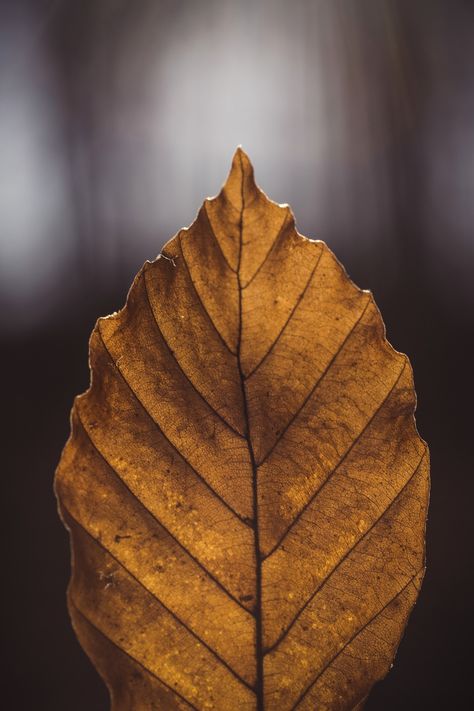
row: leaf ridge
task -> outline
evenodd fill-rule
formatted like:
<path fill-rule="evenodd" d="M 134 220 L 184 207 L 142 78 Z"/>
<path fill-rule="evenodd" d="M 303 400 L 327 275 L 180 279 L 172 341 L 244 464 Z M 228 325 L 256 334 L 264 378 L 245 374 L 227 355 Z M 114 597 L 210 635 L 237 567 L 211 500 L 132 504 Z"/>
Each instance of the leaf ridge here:
<path fill-rule="evenodd" d="M 309 391 L 302 403 L 297 409 L 285 426 L 282 429 L 274 443 L 257 465 L 257 467 L 261 467 L 271 454 L 285 434 L 294 422 L 305 406 L 311 398 L 319 385 L 321 383 L 337 357 L 342 351 L 344 347 L 354 332 L 356 328 L 362 319 L 371 301 L 370 295 L 361 313 L 336 351 L 323 372 L 319 378 Z"/>
<path fill-rule="evenodd" d="M 311 285 L 314 276 L 316 272 L 322 256 L 323 251 L 323 247 L 322 245 L 316 261 L 312 269 L 304 288 L 298 297 L 286 320 L 282 326 L 279 332 L 269 348 L 260 360 L 245 377 L 248 379 L 256 372 L 271 353 L 279 341 L 292 319 L 297 309 Z"/>
<path fill-rule="evenodd" d="M 372 531 L 401 497 L 419 470 L 427 452 L 426 447 L 416 467 L 400 490 L 392 500 L 366 531 L 339 560 L 336 564 L 321 582 L 299 610 L 285 629 L 278 638 L 264 653 L 266 655 L 274 651 L 287 635 L 290 631 L 303 612 L 342 564 L 370 534 Z"/>
<path fill-rule="evenodd" d="M 95 450 L 103 460 L 124 488 L 143 510 L 148 515 L 169 535 L 172 539 L 202 570 L 208 577 L 212 579 L 221 590 L 240 607 L 249 614 L 251 613 L 203 564 L 192 552 L 188 550 L 160 519 L 144 504 L 119 475 L 117 471 L 109 462 L 93 440 L 89 432 L 85 426 L 79 414 L 79 410 L 76 409 L 75 414 L 81 426 L 89 441 Z"/>
<path fill-rule="evenodd" d="M 258 494 L 257 483 L 257 466 L 251 437 L 245 381 L 241 360 L 241 349 L 243 324 L 242 313 L 242 300 L 243 294 L 240 273 L 241 269 L 243 246 L 243 223 L 245 206 L 244 181 L 244 173 L 242 159 L 242 154 L 240 151 L 241 185 L 241 206 L 239 230 L 239 247 L 237 277 L 239 300 L 239 321 L 237 351 L 237 364 L 242 394 L 243 410 L 246 432 L 247 445 L 252 467 L 252 484 L 253 506 L 256 585 L 254 614 L 255 620 L 255 648 L 256 670 L 256 682 L 255 687 L 257 711 L 264 711 L 264 680 L 263 655 L 262 585 L 262 569 L 259 536 Z"/>
<path fill-rule="evenodd" d="M 406 366 L 407 361 L 405 359 L 402 368 L 397 378 L 382 401 L 377 407 L 369 419 L 355 439 L 354 438 L 347 450 L 330 472 L 320 486 L 313 494 L 289 525 L 275 545 L 263 559 L 264 561 L 273 554 L 282 543 L 290 531 L 310 505 L 311 505 L 322 490 L 329 482 L 338 469 L 345 460 L 354 447 L 360 440 L 377 415 L 381 410 L 395 389 L 402 376 Z"/>
<path fill-rule="evenodd" d="M 233 674 L 238 681 L 250 690 L 254 692 L 253 687 L 240 676 L 224 659 L 185 622 L 152 591 L 121 561 L 98 539 L 89 532 L 70 512 L 66 507 L 63 507 L 67 514 L 74 522 L 90 539 L 95 544 L 109 555 L 125 572 L 128 575 L 139 584 L 142 589 L 148 594 L 172 616 L 175 621 L 179 624 L 212 654 L 214 655 L 217 660 Z"/>
<path fill-rule="evenodd" d="M 201 297 L 192 277 L 191 271 L 183 251 L 181 243 L 181 235 L 180 233 L 178 242 L 179 244 L 183 262 L 186 268 L 191 284 L 199 302 L 212 327 L 225 347 L 232 356 L 236 357 L 236 352 L 231 349 L 231 348 L 219 330 L 214 322 Z"/>
<path fill-rule="evenodd" d="M 160 426 L 151 415 L 147 408 L 135 392 L 115 361 L 106 344 L 99 327 L 98 326 L 97 330 L 105 349 L 108 354 L 111 361 L 119 375 L 134 397 L 141 406 L 143 410 L 157 428 L 165 440 L 177 453 L 184 462 L 205 485 L 214 496 L 234 514 L 241 522 L 250 527 L 245 518 L 234 509 L 207 481 L 202 474 L 198 472 L 195 468 L 172 441 L 168 437 Z"/>
<path fill-rule="evenodd" d="M 173 360 L 177 365 L 180 371 L 183 375 L 186 381 L 209 408 L 213 414 L 217 416 L 220 421 L 237 436 L 243 439 L 244 435 L 231 425 L 211 404 L 196 386 L 184 370 L 179 361 L 175 353 L 171 348 L 166 338 L 161 329 L 154 312 L 149 293 L 147 282 L 146 274 L 148 270 L 145 267 L 144 272 L 144 284 L 147 301 L 152 317 L 157 329 L 165 344 L 169 353 Z"/>
<path fill-rule="evenodd" d="M 305 689 L 292 707 L 291 711 L 295 710 L 310 690 L 322 675 L 331 665 L 344 651 L 354 640 L 358 636 L 366 629 L 403 593 L 421 572 L 424 568 L 420 568 L 396 594 L 374 615 L 348 640 L 344 644 L 342 648 L 326 663 L 313 680 Z"/>
<path fill-rule="evenodd" d="M 162 684 L 166 688 L 183 701 L 192 709 L 196 711 L 200 710 L 177 691 L 170 686 L 155 673 L 148 668 L 142 663 L 121 647 L 105 633 L 80 609 L 71 596 L 69 598 L 70 602 L 76 611 L 83 619 L 90 626 L 97 632 L 108 642 L 120 652 L 130 659 L 136 664 Z"/>

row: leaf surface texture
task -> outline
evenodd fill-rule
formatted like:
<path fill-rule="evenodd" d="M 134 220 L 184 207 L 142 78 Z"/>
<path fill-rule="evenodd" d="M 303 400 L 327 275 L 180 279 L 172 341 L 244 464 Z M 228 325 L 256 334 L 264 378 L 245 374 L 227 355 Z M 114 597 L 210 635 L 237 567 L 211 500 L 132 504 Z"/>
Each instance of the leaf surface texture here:
<path fill-rule="evenodd" d="M 57 471 L 56 487 L 61 513 L 72 537 L 73 572 L 68 594 L 70 612 L 79 640 L 110 688 L 113 711 L 187 709 L 227 711 L 360 710 L 374 682 L 386 675 L 419 590 L 424 570 L 424 536 L 428 490 L 428 453 L 414 426 L 415 398 L 411 366 L 386 340 L 383 322 L 370 294 L 355 287 L 324 242 L 303 238 L 296 230 L 290 208 L 270 201 L 256 185 L 248 156 L 238 148 L 227 180 L 218 197 L 206 200 L 192 226 L 176 234 L 156 261 L 146 264 L 135 279 L 124 310 L 98 321 L 90 340 L 91 388 L 74 401 L 72 431 Z"/>

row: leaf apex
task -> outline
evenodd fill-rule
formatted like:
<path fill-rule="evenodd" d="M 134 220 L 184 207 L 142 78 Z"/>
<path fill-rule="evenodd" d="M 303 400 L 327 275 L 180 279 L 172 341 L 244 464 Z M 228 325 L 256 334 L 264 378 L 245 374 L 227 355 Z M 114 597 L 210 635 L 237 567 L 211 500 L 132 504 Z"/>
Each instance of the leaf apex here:
<path fill-rule="evenodd" d="M 254 177 L 254 171 L 253 166 L 247 154 L 240 144 L 236 149 L 233 156 L 230 171 L 223 188 L 230 200 L 237 209 L 241 209 L 242 204 L 242 200 L 247 201 L 246 197 L 256 193 L 258 189 Z"/>
<path fill-rule="evenodd" d="M 249 178 L 253 179 L 254 169 L 251 161 L 248 155 L 240 144 L 236 149 L 233 156 L 231 168 L 231 174 L 234 170 L 236 171 L 245 178 Z"/>

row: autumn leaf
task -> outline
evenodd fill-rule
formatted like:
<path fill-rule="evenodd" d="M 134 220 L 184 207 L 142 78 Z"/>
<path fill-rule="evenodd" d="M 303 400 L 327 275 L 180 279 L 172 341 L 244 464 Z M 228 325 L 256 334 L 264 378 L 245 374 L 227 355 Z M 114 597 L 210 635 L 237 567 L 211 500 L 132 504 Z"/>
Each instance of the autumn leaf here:
<path fill-rule="evenodd" d="M 134 281 L 124 310 L 98 321 L 90 340 L 91 388 L 76 399 L 72 414 L 72 431 L 57 472 L 56 487 L 62 517 L 72 537 L 73 571 L 68 593 L 69 609 L 79 640 L 110 688 L 113 711 L 169 709 L 354 711 L 361 708 L 374 682 L 387 674 L 424 574 L 424 536 L 428 491 L 428 453 L 414 426 L 415 397 L 410 362 L 386 342 L 384 326 L 371 294 L 355 287 L 325 244 L 298 235 L 289 206 L 272 203 L 255 184 L 249 157 L 238 148 L 226 184 L 216 198 L 206 200 L 191 227 L 178 233 L 154 262 L 147 262 Z"/>

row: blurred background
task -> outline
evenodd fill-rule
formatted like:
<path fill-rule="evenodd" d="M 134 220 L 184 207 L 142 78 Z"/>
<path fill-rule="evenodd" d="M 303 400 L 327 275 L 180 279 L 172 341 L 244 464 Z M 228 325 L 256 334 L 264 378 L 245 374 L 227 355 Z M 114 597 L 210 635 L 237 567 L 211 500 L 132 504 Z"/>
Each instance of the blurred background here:
<path fill-rule="evenodd" d="M 156 257 L 165 241 L 192 221 L 205 196 L 218 193 L 236 146 L 242 144 L 254 163 L 258 182 L 273 200 L 291 203 L 300 233 L 326 240 L 358 285 L 372 290 L 385 318 L 389 340 L 413 362 L 419 400 L 417 419 L 420 434 L 430 443 L 432 460 L 432 499 L 428 531 L 428 568 L 423 589 L 390 675 L 372 693 L 366 711 L 470 708 L 474 700 L 467 618 L 472 616 L 472 507 L 473 497 L 471 372 L 472 368 L 474 232 L 474 3 L 469 0 L 238 0 L 50 0 L 0 0 L 0 332 L 3 367 L 2 427 L 6 457 L 2 480 L 4 656 L 3 708 L 54 711 L 104 711 L 109 707 L 105 688 L 75 640 L 64 603 L 69 570 L 68 539 L 56 515 L 51 479 L 69 430 L 68 415 L 74 396 L 88 387 L 87 340 L 96 318 L 122 307 L 130 282 L 144 261 Z"/>

